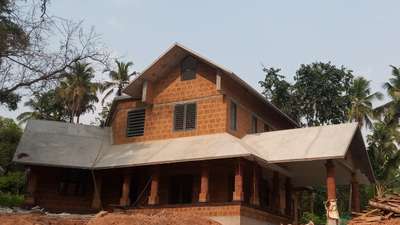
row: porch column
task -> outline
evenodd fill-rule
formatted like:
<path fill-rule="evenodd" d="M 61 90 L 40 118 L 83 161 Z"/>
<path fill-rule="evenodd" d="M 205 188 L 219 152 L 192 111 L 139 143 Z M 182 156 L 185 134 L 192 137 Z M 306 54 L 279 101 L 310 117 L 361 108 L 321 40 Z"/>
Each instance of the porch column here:
<path fill-rule="evenodd" d="M 351 186 L 352 190 L 351 189 L 352 193 L 351 198 L 352 211 L 357 212 L 361 212 L 360 201 L 360 197 L 359 184 L 357 178 L 356 173 L 353 173 L 352 176 Z"/>
<path fill-rule="evenodd" d="M 92 174 L 93 177 L 94 175 L 94 190 L 92 204 L 92 208 L 95 209 L 101 209 L 102 207 L 101 195 L 102 185 L 102 176 L 99 174 Z"/>
<path fill-rule="evenodd" d="M 24 202 L 25 202 L 26 205 L 35 205 L 36 203 L 35 194 L 37 186 L 37 175 L 33 168 L 29 168 L 28 170 L 27 183 L 27 191 Z"/>
<path fill-rule="evenodd" d="M 233 201 L 242 201 L 244 200 L 243 183 L 243 162 L 240 160 L 239 159 L 236 163 L 235 171 L 234 188 L 233 197 Z"/>
<path fill-rule="evenodd" d="M 285 192 L 286 196 L 285 198 L 286 202 L 285 213 L 287 215 L 292 215 L 292 187 L 291 180 L 288 176 L 288 178 L 286 178 L 285 187 Z"/>
<path fill-rule="evenodd" d="M 120 200 L 120 206 L 121 206 L 125 207 L 130 205 L 130 193 L 131 177 L 131 173 L 130 175 L 129 171 L 125 171 L 123 177 L 122 190 L 122 194 Z"/>
<path fill-rule="evenodd" d="M 204 164 L 202 167 L 201 172 L 200 191 L 199 196 L 199 201 L 200 203 L 204 203 L 209 201 L 209 166 L 208 164 Z"/>
<path fill-rule="evenodd" d="M 279 212 L 280 208 L 280 183 L 279 174 L 277 171 L 273 171 L 273 176 L 272 193 L 272 202 L 273 200 L 272 208 L 274 212 Z"/>
<path fill-rule="evenodd" d="M 300 191 L 295 191 L 295 193 L 293 195 L 293 201 L 294 199 L 293 206 L 293 225 L 298 225 L 299 223 L 299 205 L 302 192 Z"/>
<path fill-rule="evenodd" d="M 159 173 L 159 168 L 157 167 L 158 168 L 154 168 L 152 173 L 151 184 L 150 194 L 148 200 L 148 204 L 151 205 L 157 205 L 159 202 L 159 182 L 159 178 L 160 174 Z"/>
<path fill-rule="evenodd" d="M 253 205 L 258 206 L 260 205 L 259 186 L 260 172 L 260 168 L 255 162 L 252 169 L 252 179 L 251 194 L 250 203 Z"/>
<path fill-rule="evenodd" d="M 327 200 L 327 225 L 335 225 L 339 224 L 339 216 L 337 208 L 336 191 L 335 169 L 335 166 L 332 160 L 327 160 L 326 165 L 326 170 L 327 178 L 326 176 Z"/>

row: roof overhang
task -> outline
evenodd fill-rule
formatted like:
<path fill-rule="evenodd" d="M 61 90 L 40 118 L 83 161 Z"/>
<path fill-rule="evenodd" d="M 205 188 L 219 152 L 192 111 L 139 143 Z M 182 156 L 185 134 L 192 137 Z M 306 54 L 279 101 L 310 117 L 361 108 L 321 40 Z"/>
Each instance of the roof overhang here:
<path fill-rule="evenodd" d="M 60 167 L 67 167 L 98 170 L 105 169 L 186 162 L 219 159 L 243 157 L 257 162 L 265 167 L 273 168 L 294 179 L 294 183 L 301 186 L 318 184 L 322 182 L 325 175 L 324 164 L 327 159 L 333 159 L 337 167 L 338 183 L 350 181 L 349 177 L 353 173 L 360 173 L 361 183 L 371 183 L 375 181 L 373 173 L 360 131 L 356 123 L 284 130 L 248 135 L 241 139 L 227 133 L 223 133 L 132 143 L 117 145 L 112 144 L 111 128 L 107 128 L 50 121 L 34 121 L 30 120 L 27 124 L 13 159 L 17 163 L 32 165 L 40 165 Z"/>

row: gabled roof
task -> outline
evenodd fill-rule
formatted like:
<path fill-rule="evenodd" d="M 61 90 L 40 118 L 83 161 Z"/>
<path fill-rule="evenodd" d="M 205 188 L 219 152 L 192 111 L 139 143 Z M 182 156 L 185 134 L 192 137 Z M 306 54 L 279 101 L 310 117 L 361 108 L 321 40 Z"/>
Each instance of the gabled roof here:
<path fill-rule="evenodd" d="M 298 123 L 291 118 L 270 102 L 262 95 L 256 90 L 244 81 L 237 75 L 233 72 L 192 50 L 178 43 L 175 43 L 160 56 L 151 64 L 136 77 L 123 91 L 126 94 L 136 98 L 141 96 L 142 85 L 145 80 L 154 81 L 158 79 L 167 72 L 173 67 L 177 65 L 182 59 L 190 55 L 194 57 L 213 68 L 219 70 L 223 75 L 228 76 L 243 87 L 273 110 L 285 118 L 296 127 L 299 127 Z"/>
<path fill-rule="evenodd" d="M 356 160 L 362 161 L 356 165 L 367 178 L 373 183 L 374 178 L 365 147 L 360 133 L 355 123 L 275 131 L 248 135 L 241 139 L 226 133 L 222 133 L 188 137 L 113 145 L 111 137 L 111 130 L 107 128 L 58 122 L 31 120 L 27 124 L 23 135 L 14 156 L 14 161 L 22 164 L 41 165 L 90 169 L 100 169 L 172 163 L 226 158 L 247 157 L 268 164 L 320 161 L 327 159 L 345 159 L 347 152 L 353 151 Z"/>

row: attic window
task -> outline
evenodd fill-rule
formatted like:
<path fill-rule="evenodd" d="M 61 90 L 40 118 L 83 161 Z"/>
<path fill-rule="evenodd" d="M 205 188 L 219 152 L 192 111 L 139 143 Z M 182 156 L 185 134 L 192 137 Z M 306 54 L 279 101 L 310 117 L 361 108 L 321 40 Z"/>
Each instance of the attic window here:
<path fill-rule="evenodd" d="M 175 106 L 174 115 L 174 130 L 176 131 L 180 131 L 194 129 L 196 128 L 196 117 L 197 112 L 196 108 L 196 103 L 189 103 L 187 104 L 179 104 Z"/>
<path fill-rule="evenodd" d="M 128 137 L 143 136 L 144 132 L 145 118 L 145 109 L 139 109 L 137 110 L 129 111 L 127 117 L 127 123 L 126 136 Z"/>
<path fill-rule="evenodd" d="M 191 56 L 187 56 L 189 57 L 184 58 L 181 63 L 181 79 L 182 81 L 187 80 L 191 80 L 196 78 L 197 66 L 197 62 L 195 58 Z"/>

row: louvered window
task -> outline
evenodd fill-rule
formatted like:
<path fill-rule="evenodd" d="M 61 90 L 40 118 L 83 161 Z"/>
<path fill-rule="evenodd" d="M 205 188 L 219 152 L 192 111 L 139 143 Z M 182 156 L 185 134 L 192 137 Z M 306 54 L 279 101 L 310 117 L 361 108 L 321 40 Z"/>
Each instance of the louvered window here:
<path fill-rule="evenodd" d="M 181 65 L 181 80 L 189 80 L 194 79 L 196 78 L 197 66 L 197 62 L 195 58 L 191 56 L 189 56 L 182 60 Z"/>
<path fill-rule="evenodd" d="M 137 110 L 129 111 L 127 117 L 127 125 L 126 136 L 129 137 L 141 136 L 144 134 L 145 116 L 145 109 L 141 109 Z"/>
<path fill-rule="evenodd" d="M 233 102 L 231 102 L 230 107 L 230 126 L 231 130 L 237 130 L 237 107 L 235 103 Z"/>
<path fill-rule="evenodd" d="M 196 117 L 197 112 L 196 107 L 196 103 L 189 103 L 187 104 L 183 104 L 175 105 L 174 116 L 174 130 L 178 131 L 185 130 L 195 129 L 196 127 Z"/>

